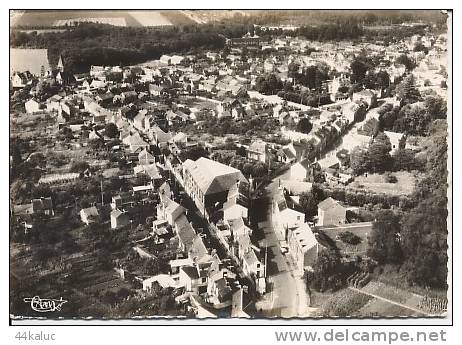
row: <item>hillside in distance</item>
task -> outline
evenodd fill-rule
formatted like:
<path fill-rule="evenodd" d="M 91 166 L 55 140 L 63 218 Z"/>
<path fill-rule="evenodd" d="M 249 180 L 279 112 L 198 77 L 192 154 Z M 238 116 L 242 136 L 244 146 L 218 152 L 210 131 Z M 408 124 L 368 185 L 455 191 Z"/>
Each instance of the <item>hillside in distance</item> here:
<path fill-rule="evenodd" d="M 128 27 L 148 27 L 196 24 L 204 24 L 220 22 L 230 22 L 246 24 L 273 25 L 294 25 L 298 26 L 313 25 L 322 25 L 327 23 L 351 21 L 357 21 L 367 25 L 388 24 L 400 24 L 406 22 L 415 22 L 438 23 L 446 20 L 446 16 L 441 11 L 435 10 L 294 10 L 73 10 L 36 10 L 16 11 L 12 10 L 10 14 L 10 27 L 25 28 L 59 28 L 72 26 L 80 22 L 89 22 Z"/>

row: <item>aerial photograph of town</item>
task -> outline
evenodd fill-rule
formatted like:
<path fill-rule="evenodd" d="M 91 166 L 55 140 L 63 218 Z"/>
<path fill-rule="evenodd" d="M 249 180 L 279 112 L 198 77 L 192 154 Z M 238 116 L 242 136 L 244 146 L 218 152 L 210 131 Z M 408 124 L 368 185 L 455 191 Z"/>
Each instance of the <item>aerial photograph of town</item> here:
<path fill-rule="evenodd" d="M 9 10 L 9 50 L 9 312 L 10 320 L 41 319 L 181 319 L 241 318 L 248 319 L 405 318 L 447 318 L 451 303 L 448 278 L 448 241 L 452 232 L 448 160 L 452 115 L 449 99 L 451 92 L 451 32 L 448 11 L 433 10 Z"/>

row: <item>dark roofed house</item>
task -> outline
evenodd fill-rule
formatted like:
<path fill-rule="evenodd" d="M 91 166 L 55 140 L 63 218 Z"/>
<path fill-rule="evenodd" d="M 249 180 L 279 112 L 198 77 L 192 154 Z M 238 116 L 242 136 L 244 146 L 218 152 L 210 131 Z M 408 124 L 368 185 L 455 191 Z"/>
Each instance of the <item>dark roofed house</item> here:
<path fill-rule="evenodd" d="M 202 157 L 195 161 L 188 159 L 183 164 L 183 174 L 185 189 L 188 194 L 193 200 L 204 215 L 208 210 L 213 208 L 217 209 L 223 205 L 223 203 L 227 201 L 227 197 L 230 189 L 240 181 L 247 181 L 241 172 L 234 168 L 206 158 Z"/>
<path fill-rule="evenodd" d="M 175 220 L 175 230 L 179 239 L 179 249 L 184 252 L 188 253 L 191 250 L 196 234 L 192 226 L 187 219 L 185 215 L 182 215 Z"/>
<path fill-rule="evenodd" d="M 32 203 L 32 213 L 37 214 L 54 215 L 53 206 L 51 197 L 46 198 L 43 197 L 39 199 L 33 199 L 31 203 Z"/>

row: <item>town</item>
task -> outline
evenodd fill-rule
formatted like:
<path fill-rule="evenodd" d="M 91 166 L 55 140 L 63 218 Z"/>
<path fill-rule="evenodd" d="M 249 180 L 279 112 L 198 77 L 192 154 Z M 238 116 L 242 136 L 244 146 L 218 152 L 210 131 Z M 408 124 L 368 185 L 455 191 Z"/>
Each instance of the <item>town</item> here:
<path fill-rule="evenodd" d="M 342 317 L 442 317 L 447 313 L 447 151 L 448 37 L 445 25 L 409 21 L 380 28 L 371 25 L 355 38 L 309 37 L 310 30 L 294 25 L 247 24 L 243 32 L 229 36 L 222 30 L 222 47 L 163 53 L 158 58 L 134 63 L 88 64 L 86 71 L 81 64 L 86 58 L 31 45 L 47 35 L 83 35 L 84 30 L 125 30 L 89 20 L 56 33 L 32 33 L 12 28 L 10 96 L 10 247 L 11 315 L 38 316 L 23 300 L 35 296 L 68 300 L 52 317 L 100 317 L 109 318 L 156 317 L 202 318 Z M 381 36 L 374 31 L 402 30 L 403 35 Z"/>

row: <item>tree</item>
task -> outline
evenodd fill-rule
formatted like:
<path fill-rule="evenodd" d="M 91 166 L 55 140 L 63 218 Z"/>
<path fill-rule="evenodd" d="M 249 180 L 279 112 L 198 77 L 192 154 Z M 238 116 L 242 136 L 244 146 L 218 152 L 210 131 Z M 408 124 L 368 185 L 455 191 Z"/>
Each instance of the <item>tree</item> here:
<path fill-rule="evenodd" d="M 420 93 L 416 87 L 416 82 L 415 78 L 413 74 L 409 74 L 408 76 L 404 78 L 400 84 L 396 88 L 396 93 L 403 103 L 406 104 L 415 103 L 421 99 Z"/>
<path fill-rule="evenodd" d="M 404 65 L 407 71 L 412 71 L 416 66 L 416 62 L 407 55 L 405 54 L 401 54 L 395 61 L 396 63 Z"/>
<path fill-rule="evenodd" d="M 353 149 L 351 153 L 350 160 L 351 167 L 355 175 L 359 175 L 368 172 L 382 172 L 388 170 L 392 167 L 391 163 L 392 163 L 390 154 L 391 146 L 389 139 L 383 133 L 379 133 L 374 139 L 367 149 L 359 146 Z"/>
<path fill-rule="evenodd" d="M 247 156 L 247 151 L 245 147 L 243 146 L 239 146 L 236 150 L 236 154 L 240 156 L 245 157 Z"/>
<path fill-rule="evenodd" d="M 255 89 L 259 92 L 263 94 L 275 94 L 284 87 L 281 81 L 275 74 L 271 73 L 266 75 L 257 77 L 255 87 Z"/>
<path fill-rule="evenodd" d="M 311 218 L 317 215 L 317 206 L 324 198 L 324 194 L 322 190 L 314 183 L 310 192 L 303 192 L 300 196 L 299 202 L 300 206 L 304 213 L 305 213 L 306 217 Z"/>
<path fill-rule="evenodd" d="M 74 161 L 71 163 L 70 172 L 82 173 L 90 167 L 89 163 L 84 161 Z"/>
<path fill-rule="evenodd" d="M 393 164 L 393 170 L 398 171 L 405 170 L 409 171 L 422 169 L 422 165 L 419 160 L 416 159 L 414 150 L 400 148 L 400 149 L 396 150 L 392 156 Z"/>
<path fill-rule="evenodd" d="M 362 82 L 366 75 L 366 73 L 369 69 L 370 67 L 367 61 L 364 57 L 365 56 L 357 56 L 359 57 L 355 57 L 350 66 L 352 72 L 351 74 L 351 78 L 350 78 L 352 83 L 358 83 Z"/>
<path fill-rule="evenodd" d="M 305 134 L 309 134 L 311 131 L 313 126 L 308 118 L 303 118 L 301 119 L 300 119 L 297 125 L 297 131 Z"/>
<path fill-rule="evenodd" d="M 313 272 L 306 277 L 309 287 L 321 292 L 328 290 L 336 290 L 344 285 L 347 272 L 342 264 L 340 254 L 336 251 L 331 249 L 321 250 L 313 267 Z"/>
<path fill-rule="evenodd" d="M 105 125 L 104 134 L 108 137 L 113 139 L 118 137 L 119 133 L 119 131 L 117 127 L 114 123 L 110 122 Z"/>
<path fill-rule="evenodd" d="M 381 264 L 389 263 L 394 264 L 402 262 L 403 255 L 400 244 L 400 227 L 399 218 L 391 210 L 383 210 L 378 213 L 369 237 L 368 255 Z"/>

